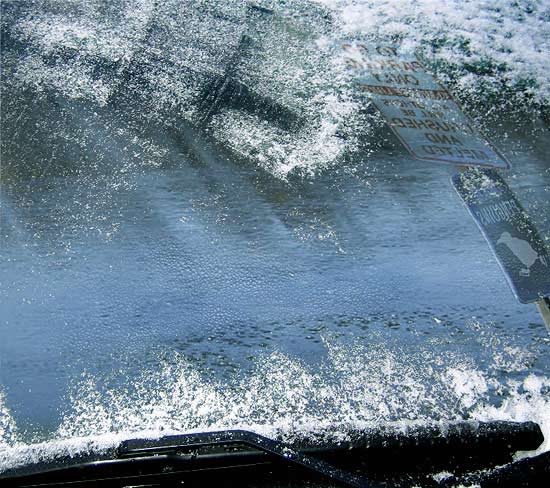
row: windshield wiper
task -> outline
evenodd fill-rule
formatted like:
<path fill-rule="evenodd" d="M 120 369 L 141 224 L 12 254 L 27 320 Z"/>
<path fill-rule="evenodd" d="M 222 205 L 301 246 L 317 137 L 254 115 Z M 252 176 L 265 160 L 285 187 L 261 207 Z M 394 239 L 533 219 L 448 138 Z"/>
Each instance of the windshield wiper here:
<path fill-rule="evenodd" d="M 323 460 L 306 454 L 282 442 L 246 430 L 229 430 L 225 431 L 181 435 L 165 437 L 158 440 L 144 440 L 138 439 L 125 441 L 118 447 L 118 459 L 94 461 L 32 474 L 1 479 L 3 486 L 22 486 L 81 485 L 100 482 L 118 486 L 125 486 L 131 478 L 139 477 L 140 483 L 150 478 L 155 480 L 160 477 L 172 478 L 185 472 L 193 474 L 199 471 L 243 468 L 258 465 L 274 459 L 288 465 L 308 471 L 316 477 L 324 478 L 345 487 L 362 488 L 376 486 L 367 480 L 331 465 Z M 224 456 L 203 454 L 199 457 L 197 450 L 203 450 L 210 447 L 221 447 L 226 449 Z M 247 460 L 251 453 L 239 450 L 238 447 L 253 448 L 254 459 Z M 266 459 L 258 459 L 258 453 Z"/>
<path fill-rule="evenodd" d="M 360 477 L 335 467 L 322 460 L 304 453 L 280 441 L 274 440 L 250 431 L 240 430 L 228 430 L 226 431 L 166 437 L 161 442 L 136 440 L 125 441 L 120 448 L 120 454 L 124 457 L 135 457 L 144 454 L 156 454 L 163 451 L 172 452 L 183 447 L 187 449 L 200 448 L 211 446 L 218 446 L 229 447 L 239 445 L 253 448 L 259 451 L 277 458 L 285 463 L 307 470 L 343 486 L 354 487 L 367 487 L 375 485 Z"/>
<path fill-rule="evenodd" d="M 99 483 L 103 486 L 156 486 L 184 482 L 186 486 L 227 486 L 230 480 L 238 480 L 233 486 L 246 486 L 245 479 L 257 486 L 271 486 L 264 481 L 282 475 L 294 479 L 314 479 L 345 487 L 364 487 L 379 486 L 393 477 L 395 486 L 402 486 L 399 478 L 402 474 L 410 483 L 412 479 L 425 480 L 430 473 L 446 470 L 450 470 L 461 476 L 478 470 L 510 463 L 514 452 L 520 450 L 533 450 L 544 440 L 539 427 L 536 423 L 490 422 L 461 422 L 460 423 L 412 428 L 407 433 L 392 427 L 350 432 L 345 442 L 323 443 L 310 439 L 298 441 L 291 445 L 243 430 L 233 430 L 168 436 L 157 439 L 136 439 L 126 440 L 106 454 L 87 457 L 56 459 L 49 465 L 42 463 L 26 466 L 0 476 L 1 486 L 95 486 Z M 334 467 L 333 462 L 345 467 Z"/>

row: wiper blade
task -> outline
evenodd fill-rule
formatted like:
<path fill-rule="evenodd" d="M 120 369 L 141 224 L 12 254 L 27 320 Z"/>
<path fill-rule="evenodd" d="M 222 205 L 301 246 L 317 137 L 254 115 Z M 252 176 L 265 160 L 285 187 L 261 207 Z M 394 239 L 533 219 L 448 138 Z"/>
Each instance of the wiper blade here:
<path fill-rule="evenodd" d="M 337 468 L 322 460 L 308 455 L 282 442 L 245 430 L 229 430 L 216 432 L 196 434 L 190 434 L 165 438 L 162 443 L 168 443 L 165 449 L 169 451 L 178 446 L 185 446 L 185 448 L 204 447 L 210 445 L 220 445 L 224 446 L 239 445 L 247 446 L 277 457 L 287 463 L 313 472 L 342 485 L 356 488 L 374 486 L 366 480 L 341 469 Z M 156 441 L 151 441 L 151 446 L 144 445 L 142 440 L 130 440 L 122 443 L 119 450 L 122 457 L 141 455 L 153 452 L 158 453 L 162 447 Z"/>
<path fill-rule="evenodd" d="M 166 437 L 159 440 L 144 440 L 138 439 L 125 441 L 119 446 L 117 459 L 89 462 L 29 475 L 12 477 L 3 480 L 2 486 L 31 486 L 72 485 L 89 483 L 92 479 L 86 479 L 86 472 L 99 474 L 108 471 L 135 471 L 139 476 L 141 481 L 146 472 L 159 470 L 166 472 L 168 467 L 196 471 L 199 467 L 193 463 L 197 457 L 193 450 L 216 446 L 227 448 L 242 446 L 254 449 L 286 464 L 303 469 L 318 477 L 324 478 L 344 487 L 363 488 L 379 486 L 361 477 L 335 467 L 323 460 L 306 454 L 282 442 L 245 430 L 228 430 L 224 431 L 190 434 Z M 247 465 L 241 459 L 226 466 L 202 466 L 199 470 L 212 469 L 242 468 Z M 102 478 L 101 482 L 114 482 L 116 478 Z M 118 478 L 127 480 L 132 477 L 124 474 Z M 94 476 L 93 482 L 99 482 L 98 478 Z M 170 469 L 170 474 L 178 474 Z"/>
<path fill-rule="evenodd" d="M 160 484 L 185 482 L 185 486 L 226 486 L 232 478 L 238 480 L 237 486 L 245 486 L 245 478 L 257 488 L 259 479 L 267 487 L 266 480 L 282 477 L 294 480 L 314 478 L 342 486 L 357 487 L 377 486 L 391 481 L 397 486 L 409 486 L 414 479 L 423 485 L 430 473 L 443 471 L 455 473 L 459 477 L 503 465 L 513 462 L 513 453 L 519 450 L 526 451 L 536 449 L 543 440 L 542 432 L 536 423 L 490 422 L 460 422 L 451 424 L 420 426 L 405 431 L 389 426 L 347 433 L 345 442 L 328 443 L 322 439 L 322 433 L 295 441 L 291 445 L 243 430 L 233 430 L 168 436 L 157 439 L 130 439 L 105 453 L 87 457 L 57 459 L 50 464 L 43 463 L 26 466 L 0 476 L 1 486 L 94 486 L 101 481 L 101 486 L 124 486 L 148 483 Z M 536 468 L 532 475 L 536 478 L 540 469 Z M 508 477 L 503 471 L 499 476 Z M 287 469 L 276 469 L 278 465 Z"/>

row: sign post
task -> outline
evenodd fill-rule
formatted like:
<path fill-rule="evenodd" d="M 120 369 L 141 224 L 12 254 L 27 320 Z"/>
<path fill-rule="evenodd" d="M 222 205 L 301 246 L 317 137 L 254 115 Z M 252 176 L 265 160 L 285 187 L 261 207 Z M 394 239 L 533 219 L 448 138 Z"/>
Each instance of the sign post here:
<path fill-rule="evenodd" d="M 523 303 L 536 303 L 550 333 L 550 256 L 543 241 L 518 200 L 505 182 L 494 170 L 511 168 L 509 162 L 480 132 L 454 99 L 449 91 L 432 76 L 416 56 L 401 52 L 400 47 L 386 44 L 376 44 L 354 41 L 341 44 L 346 68 L 353 73 L 359 89 L 366 94 L 408 152 L 416 159 L 460 166 L 462 172 L 452 178 L 452 183 L 485 237 L 497 259 L 516 298 Z"/>
<path fill-rule="evenodd" d="M 546 327 L 549 333 L 550 333 L 550 298 L 546 297 L 537 302 L 537 306 L 542 317 L 545 322 Z"/>

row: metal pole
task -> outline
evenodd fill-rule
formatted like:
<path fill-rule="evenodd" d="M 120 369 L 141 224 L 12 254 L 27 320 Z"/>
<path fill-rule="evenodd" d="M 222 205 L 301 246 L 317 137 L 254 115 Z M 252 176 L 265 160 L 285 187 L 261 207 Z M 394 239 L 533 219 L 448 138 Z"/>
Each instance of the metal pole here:
<path fill-rule="evenodd" d="M 536 302 L 539 311 L 545 323 L 545 325 L 549 334 L 550 334 L 550 297 L 546 297 Z"/>

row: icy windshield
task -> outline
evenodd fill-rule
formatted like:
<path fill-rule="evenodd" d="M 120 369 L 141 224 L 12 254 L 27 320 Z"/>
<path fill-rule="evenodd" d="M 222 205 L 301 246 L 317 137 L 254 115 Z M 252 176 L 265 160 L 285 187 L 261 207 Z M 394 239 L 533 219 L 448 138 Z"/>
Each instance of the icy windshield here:
<path fill-rule="evenodd" d="M 550 6 L 547 1 L 519 2 L 488 0 L 356 0 L 227 2 L 222 0 L 10 1 L 1 2 L 2 54 L 0 217 L 0 470 L 63 453 L 100 449 L 128 438 L 239 427 L 283 439 L 318 430 L 338 440 L 345 430 L 397 422 L 404 426 L 465 419 L 535 421 L 550 435 L 550 339 L 538 307 L 548 293 L 550 226 L 550 84 L 548 68 Z M 484 197 L 500 199 L 488 206 L 471 199 L 473 184 L 483 188 L 487 180 L 503 182 Z M 502 226 L 515 211 L 525 216 L 524 237 Z M 517 260 L 517 290 L 502 254 Z M 469 179 L 469 165 L 481 173 Z"/>

